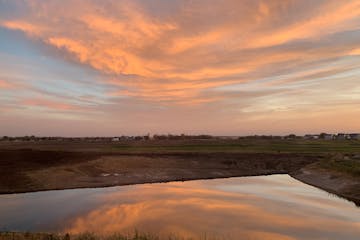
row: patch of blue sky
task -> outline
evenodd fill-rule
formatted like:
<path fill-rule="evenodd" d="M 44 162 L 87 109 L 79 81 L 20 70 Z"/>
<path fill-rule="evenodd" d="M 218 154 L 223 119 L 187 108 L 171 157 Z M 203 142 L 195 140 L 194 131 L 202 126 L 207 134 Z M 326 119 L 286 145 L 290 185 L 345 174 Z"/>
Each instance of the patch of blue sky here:
<path fill-rule="evenodd" d="M 31 56 L 38 54 L 38 52 L 36 48 L 35 49 L 32 42 L 31 44 L 31 41 L 25 39 L 25 34 L 19 31 L 9 30 L 2 27 L 0 27 L 0 52 L 5 53 L 12 55 L 20 56 L 24 57 Z"/>
<path fill-rule="evenodd" d="M 90 96 L 101 99 L 105 101 L 106 85 L 101 83 L 102 74 L 86 66 L 65 60 L 60 56 L 45 54 L 41 44 L 32 39 L 27 38 L 25 35 L 17 31 L 4 30 L 0 28 L 0 54 L 2 59 L 7 59 L 7 61 L 1 61 L 0 66 L 1 71 L 0 76 L 5 80 L 9 79 L 11 82 L 18 81 L 36 89 L 56 93 L 65 96 Z"/>

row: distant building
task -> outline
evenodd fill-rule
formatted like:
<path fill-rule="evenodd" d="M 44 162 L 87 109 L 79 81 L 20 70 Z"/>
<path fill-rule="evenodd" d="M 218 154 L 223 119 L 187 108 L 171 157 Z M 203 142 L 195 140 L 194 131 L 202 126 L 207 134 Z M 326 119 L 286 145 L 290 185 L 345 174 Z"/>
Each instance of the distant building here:
<path fill-rule="evenodd" d="M 351 133 L 353 134 L 349 134 L 349 138 L 352 140 L 360 140 L 360 133 Z"/>
<path fill-rule="evenodd" d="M 289 140 L 291 139 L 295 139 L 298 137 L 294 134 L 290 134 L 286 136 L 283 138 Z"/>
<path fill-rule="evenodd" d="M 309 134 L 305 134 L 307 135 L 304 135 L 304 139 L 310 140 L 313 139 L 313 135 Z"/>
<path fill-rule="evenodd" d="M 309 134 L 307 134 L 303 137 L 306 139 L 310 140 L 315 139 L 319 139 L 319 135 Z"/>
<path fill-rule="evenodd" d="M 121 140 L 119 139 L 121 138 L 116 137 L 112 138 L 113 143 L 114 142 L 117 142 Z"/>
<path fill-rule="evenodd" d="M 347 139 L 347 135 L 343 133 L 338 133 L 336 137 L 337 140 L 343 140 Z"/>
<path fill-rule="evenodd" d="M 322 139 L 327 140 L 333 140 L 334 139 L 334 135 L 332 134 L 323 133 L 318 136 Z"/>

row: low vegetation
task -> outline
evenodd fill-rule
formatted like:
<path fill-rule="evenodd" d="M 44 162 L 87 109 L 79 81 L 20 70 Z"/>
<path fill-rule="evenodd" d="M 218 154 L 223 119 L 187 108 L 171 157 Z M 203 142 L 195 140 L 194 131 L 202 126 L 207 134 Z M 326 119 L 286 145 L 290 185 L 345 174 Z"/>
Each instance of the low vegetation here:
<path fill-rule="evenodd" d="M 170 140 L 164 139 L 143 141 L 129 140 L 122 140 L 115 142 L 91 142 L 81 140 L 73 141 L 68 140 L 60 141 L 39 141 L 35 142 L 13 141 L 0 141 L 0 149 L 12 149 L 16 150 L 21 149 L 45 150 L 54 151 L 98 152 L 127 153 L 171 153 L 184 152 L 203 153 L 226 152 L 253 153 L 303 153 L 307 154 L 338 153 L 360 153 L 360 140 L 333 140 L 296 138 L 292 139 L 280 139 L 274 138 L 270 139 L 262 138 L 219 139 L 212 138 L 210 139 L 180 139 Z"/>
<path fill-rule="evenodd" d="M 161 142 L 152 142 L 145 144 L 121 144 L 121 143 L 111 146 L 113 151 L 120 152 L 237 152 L 260 153 L 360 153 L 360 141 L 356 140 L 331 141 L 323 140 L 307 140 L 299 139 L 289 140 L 243 139 L 237 140 L 226 140 L 188 141 L 175 143 Z"/>
<path fill-rule="evenodd" d="M 356 177 L 360 177 L 360 156 L 351 156 L 336 155 L 331 158 L 332 159 L 321 160 L 318 165 L 322 168 L 336 171 L 337 172 L 341 172 L 352 175 L 352 176 Z"/>
<path fill-rule="evenodd" d="M 117 233 L 109 235 L 98 235 L 91 233 L 85 233 L 73 235 L 67 234 L 42 233 L 26 233 L 4 232 L 0 232 L 0 240 L 196 240 L 192 238 L 184 238 L 176 236 L 160 237 L 154 235 L 148 234 L 143 234 L 136 232 L 132 234 L 128 234 L 126 235 Z M 214 238 L 205 236 L 197 239 L 202 240 L 216 240 L 220 238 Z"/>

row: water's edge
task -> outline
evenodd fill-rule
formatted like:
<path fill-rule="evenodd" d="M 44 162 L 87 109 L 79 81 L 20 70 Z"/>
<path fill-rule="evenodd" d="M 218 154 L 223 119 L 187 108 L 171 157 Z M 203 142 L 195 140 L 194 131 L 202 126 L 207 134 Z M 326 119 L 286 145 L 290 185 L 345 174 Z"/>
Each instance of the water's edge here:
<path fill-rule="evenodd" d="M 280 174 L 287 174 L 293 178 L 305 184 L 315 187 L 319 189 L 335 195 L 338 197 L 354 203 L 356 206 L 360 207 L 360 198 L 358 198 L 342 192 L 338 189 L 334 189 L 336 183 L 323 172 L 319 171 L 309 171 L 304 168 L 298 171 L 289 173 L 282 171 L 268 173 L 262 174 L 232 174 L 225 176 L 218 177 L 214 176 L 205 177 L 177 178 L 166 180 L 159 180 L 139 181 L 131 183 L 121 184 L 104 184 L 99 186 L 81 187 L 73 187 L 51 188 L 38 190 L 28 191 L 1 192 L 0 191 L 0 195 L 18 194 L 31 193 L 41 192 L 56 191 L 66 190 L 85 189 L 97 189 L 113 187 L 127 186 L 147 184 L 167 183 L 174 182 L 182 182 L 198 180 L 205 180 L 224 179 L 242 177 L 247 177 L 266 176 Z M 324 179 L 325 177 L 328 181 L 319 181 L 319 179 Z M 356 182 L 350 182 L 349 185 L 353 184 L 356 185 Z"/>

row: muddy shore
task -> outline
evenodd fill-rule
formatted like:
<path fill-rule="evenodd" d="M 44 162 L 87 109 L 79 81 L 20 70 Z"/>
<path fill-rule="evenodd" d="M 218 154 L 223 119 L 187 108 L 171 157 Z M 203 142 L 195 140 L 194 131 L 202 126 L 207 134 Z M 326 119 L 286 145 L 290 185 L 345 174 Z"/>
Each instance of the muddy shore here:
<path fill-rule="evenodd" d="M 316 164 L 310 164 L 304 167 L 297 171 L 289 173 L 292 177 L 305 183 L 319 188 L 324 190 L 330 193 L 337 195 L 355 203 L 358 206 L 360 206 L 360 178 L 356 177 L 339 172 L 325 169 L 321 168 Z"/>
<path fill-rule="evenodd" d="M 137 152 L 114 152 L 94 150 L 90 151 L 71 150 L 37 149 L 2 148 L 0 150 L 0 194 L 17 193 L 49 190 L 79 188 L 100 187 L 147 183 L 233 177 L 275 174 L 288 174 L 301 181 L 346 198 L 360 205 L 360 182 L 359 177 L 353 177 L 343 173 L 335 172 L 319 168 L 317 163 L 327 158 L 327 154 L 317 153 L 283 153 L 230 152 L 159 152 L 155 153 Z"/>

